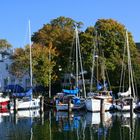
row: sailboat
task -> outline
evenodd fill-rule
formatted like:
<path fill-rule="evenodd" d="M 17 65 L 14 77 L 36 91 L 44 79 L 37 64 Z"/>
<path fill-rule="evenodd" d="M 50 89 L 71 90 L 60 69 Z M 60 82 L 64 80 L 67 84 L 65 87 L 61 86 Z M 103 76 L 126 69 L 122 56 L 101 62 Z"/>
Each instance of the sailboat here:
<path fill-rule="evenodd" d="M 20 110 L 31 109 L 40 108 L 40 96 L 36 97 L 38 98 L 33 98 L 32 91 L 33 93 L 32 86 L 33 88 L 33 83 L 32 76 L 33 78 L 32 69 L 32 56 L 31 41 L 31 37 L 30 24 L 30 20 L 29 23 L 29 39 L 30 55 L 30 88 L 27 92 L 23 93 L 13 93 L 13 96 L 16 98 L 21 97 L 23 98 L 18 100 L 18 104 L 17 109 Z"/>
<path fill-rule="evenodd" d="M 72 89 L 63 89 L 63 91 L 62 93 L 58 93 L 56 97 L 57 98 L 56 101 L 56 107 L 57 111 L 68 111 L 69 107 L 73 110 L 77 110 L 84 109 L 85 107 L 85 102 L 84 98 L 80 97 L 80 89 L 79 87 L 80 85 L 81 87 L 79 78 L 80 72 L 81 69 L 81 74 L 82 78 L 81 82 L 83 87 L 84 95 L 85 98 L 86 96 L 85 86 L 84 79 L 84 75 L 82 63 L 81 58 L 80 47 L 78 32 L 77 28 L 76 26 L 75 33 L 75 37 L 74 35 L 75 41 L 75 47 L 74 45 L 75 52 L 75 56 L 74 60 L 75 60 L 72 65 L 74 65 L 74 69 L 76 74 L 72 74 L 71 72 L 70 76 L 70 87 Z M 73 82 L 71 82 L 72 81 L 71 79 L 73 79 Z M 80 64 L 80 68 L 79 70 L 79 66 Z"/>
<path fill-rule="evenodd" d="M 87 111 L 96 112 L 100 112 L 101 108 L 101 100 L 104 100 L 104 107 L 105 111 L 109 111 L 109 109 L 112 103 L 112 95 L 111 97 L 112 91 L 110 90 L 108 90 L 108 84 L 105 75 L 105 68 L 104 55 L 103 51 L 98 47 L 100 47 L 97 41 L 97 34 L 96 37 L 96 43 L 94 43 L 93 55 L 92 66 L 91 82 L 90 87 L 90 92 L 88 93 L 88 97 L 87 97 L 85 102 Z M 95 79 L 96 87 L 97 91 L 96 89 L 93 93 L 93 78 Z M 95 63 L 96 65 L 96 76 L 94 76 L 95 74 L 94 75 Z M 99 60 L 101 64 L 99 66 Z M 99 74 L 100 71 L 100 76 Z"/>
<path fill-rule="evenodd" d="M 126 91 L 124 91 L 124 89 L 118 93 L 118 99 L 114 102 L 115 103 L 111 105 L 110 110 L 113 111 L 111 110 L 115 111 L 113 110 L 122 111 L 130 111 L 130 99 L 135 100 L 135 92 L 134 81 L 132 67 L 131 62 L 130 49 L 129 47 L 128 34 L 126 30 L 126 47 L 124 47 L 124 51 L 123 62 L 124 62 L 124 56 L 126 55 L 125 53 L 127 52 L 127 59 L 128 75 L 128 90 Z M 125 87 L 121 85 L 124 83 L 121 81 L 125 79 L 123 79 L 124 73 L 124 63 L 122 65 L 122 70 L 120 83 L 120 90 L 122 89 L 121 87 Z M 136 105 L 135 102 L 132 102 L 133 109 L 134 108 L 135 108 Z"/>

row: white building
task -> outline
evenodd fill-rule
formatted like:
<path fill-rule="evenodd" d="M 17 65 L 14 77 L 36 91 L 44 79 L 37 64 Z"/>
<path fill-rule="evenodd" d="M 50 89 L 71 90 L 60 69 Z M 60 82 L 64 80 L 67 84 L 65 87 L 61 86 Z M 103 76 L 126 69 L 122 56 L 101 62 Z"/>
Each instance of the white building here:
<path fill-rule="evenodd" d="M 12 62 L 12 58 L 11 60 L 10 57 L 13 53 L 13 51 L 8 49 L 9 50 L 0 50 L 0 91 L 4 91 L 4 88 L 8 85 L 13 85 L 17 84 L 23 87 L 25 90 L 29 88 L 30 84 L 30 80 L 28 75 L 27 77 L 27 75 L 22 78 L 19 79 L 18 77 L 18 79 L 14 76 L 9 73 L 9 69 Z"/>

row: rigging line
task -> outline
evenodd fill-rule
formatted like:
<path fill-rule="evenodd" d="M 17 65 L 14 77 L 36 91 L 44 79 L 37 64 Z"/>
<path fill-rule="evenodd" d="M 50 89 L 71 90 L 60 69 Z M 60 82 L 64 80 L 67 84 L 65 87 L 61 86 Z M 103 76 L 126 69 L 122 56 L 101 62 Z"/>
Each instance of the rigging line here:
<path fill-rule="evenodd" d="M 96 47 L 97 43 L 96 45 L 97 41 L 97 31 L 96 34 L 96 38 L 94 39 L 93 37 L 93 43 L 94 41 L 93 46 L 94 46 L 92 59 L 92 63 L 91 76 L 90 88 L 90 92 L 92 92 L 93 80 L 94 73 L 95 61 L 95 56 L 96 58 L 95 54 L 96 56 L 95 51 Z"/>
<path fill-rule="evenodd" d="M 123 79 L 125 78 L 123 78 L 125 74 L 124 73 L 124 61 L 126 48 L 126 39 L 125 37 L 125 42 L 124 46 L 123 57 L 122 65 L 121 76 L 120 81 L 119 92 L 121 92 L 121 90 L 122 84 L 124 88 L 124 83 Z M 124 89 L 123 88 L 123 90 L 124 90 Z"/>
<path fill-rule="evenodd" d="M 129 80 L 129 85 L 130 87 L 132 83 L 133 95 L 133 96 L 135 100 L 135 96 L 134 83 L 133 76 L 132 67 L 131 60 L 130 49 L 128 37 L 128 32 L 126 31 L 127 42 L 128 52 L 128 57 L 129 59 L 128 60 L 129 64 L 128 62 L 129 68 L 129 75 L 130 77 L 129 78 L 130 82 Z"/>
<path fill-rule="evenodd" d="M 110 88 L 108 89 L 111 90 L 112 90 L 109 78 L 107 70 L 106 69 L 106 74 L 108 83 Z"/>

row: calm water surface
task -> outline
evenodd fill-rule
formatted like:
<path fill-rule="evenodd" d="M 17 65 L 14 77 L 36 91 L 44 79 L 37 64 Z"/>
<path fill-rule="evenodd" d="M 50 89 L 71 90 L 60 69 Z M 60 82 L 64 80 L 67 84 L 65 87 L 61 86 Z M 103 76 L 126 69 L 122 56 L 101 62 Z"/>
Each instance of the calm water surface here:
<path fill-rule="evenodd" d="M 128 113 L 123 114 L 119 113 L 112 114 L 108 113 L 105 113 L 103 117 L 98 113 L 74 112 L 70 114 L 66 112 L 58 112 L 51 110 L 49 110 L 40 115 L 38 110 L 33 110 L 35 111 L 20 111 L 15 115 L 12 113 L 0 113 L 0 140 L 140 140 L 140 115 L 138 114 L 134 114 L 130 118 L 130 114 Z"/>

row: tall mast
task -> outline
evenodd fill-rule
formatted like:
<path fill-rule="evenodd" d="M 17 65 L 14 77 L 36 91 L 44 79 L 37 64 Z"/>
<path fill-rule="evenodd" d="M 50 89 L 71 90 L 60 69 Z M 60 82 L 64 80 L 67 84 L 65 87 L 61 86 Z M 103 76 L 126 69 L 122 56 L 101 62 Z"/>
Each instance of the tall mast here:
<path fill-rule="evenodd" d="M 50 47 L 49 49 L 49 98 L 51 98 L 51 70 L 50 66 L 51 62 L 51 58 Z M 51 44 L 52 46 L 52 43 Z"/>
<path fill-rule="evenodd" d="M 32 56 L 31 43 L 31 32 L 30 19 L 29 21 L 29 40 L 30 54 L 30 83 L 31 89 L 33 84 L 32 75 Z"/>
<path fill-rule="evenodd" d="M 78 88 L 78 70 L 79 72 L 78 67 L 78 33 L 77 26 L 75 30 L 76 36 L 76 88 Z"/>
<path fill-rule="evenodd" d="M 80 62 L 80 68 L 82 77 L 82 81 L 84 93 L 84 97 L 86 98 L 86 91 L 85 86 L 84 75 L 82 61 L 81 55 L 80 44 L 78 33 L 77 26 L 75 30 L 76 34 L 76 85 L 78 88 L 79 84 L 79 76 L 78 78 L 79 74 L 79 66 L 78 68 Z"/>
<path fill-rule="evenodd" d="M 133 96 L 135 99 L 135 93 L 134 84 L 133 75 L 131 62 L 130 49 L 128 37 L 128 33 L 126 30 L 126 37 L 127 45 L 126 43 L 127 47 L 128 61 L 128 65 L 129 79 L 129 86 L 130 88 L 132 83 Z"/>

